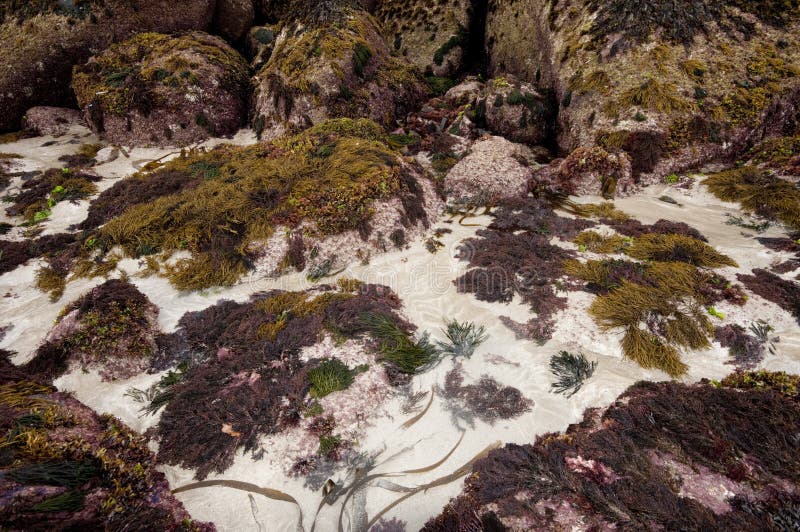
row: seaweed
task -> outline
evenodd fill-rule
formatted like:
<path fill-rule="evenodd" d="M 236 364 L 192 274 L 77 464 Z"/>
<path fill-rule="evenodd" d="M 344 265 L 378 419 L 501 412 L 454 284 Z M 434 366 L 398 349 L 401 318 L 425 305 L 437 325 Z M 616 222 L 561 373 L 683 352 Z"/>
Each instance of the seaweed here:
<path fill-rule="evenodd" d="M 313 398 L 320 398 L 334 392 L 347 389 L 353 381 L 354 374 L 359 372 L 362 368 L 351 369 L 346 365 L 336 359 L 327 359 L 322 361 L 319 365 L 307 372 L 308 379 L 311 384 L 310 393 Z"/>
<path fill-rule="evenodd" d="M 26 370 L 40 379 L 49 382 L 66 372 L 71 362 L 78 362 L 84 370 L 99 368 L 102 376 L 108 380 L 132 376 L 147 367 L 156 349 L 154 334 L 158 309 L 128 281 L 112 279 L 93 289 L 89 293 L 65 307 L 57 327 L 60 333 L 39 348 L 34 356 L 25 366 Z"/>
<path fill-rule="evenodd" d="M 463 385 L 464 376 L 461 365 L 457 365 L 446 374 L 444 383 L 438 394 L 448 400 L 448 406 L 456 421 L 462 420 L 474 427 L 474 417 L 491 424 L 500 419 L 511 419 L 517 417 L 531 409 L 534 401 L 525 398 L 518 389 L 508 386 L 503 386 L 494 379 L 487 375 L 483 375 L 475 384 Z"/>
<path fill-rule="evenodd" d="M 470 358 L 477 347 L 488 339 L 483 325 L 476 327 L 474 323 L 470 322 L 461 323 L 454 319 L 447 322 L 446 327 L 443 331 L 448 341 L 438 341 L 437 345 L 441 353 L 456 358 Z"/>
<path fill-rule="evenodd" d="M 425 334 L 415 339 L 391 317 L 383 314 L 369 313 L 363 315 L 362 320 L 373 339 L 378 343 L 381 360 L 394 366 L 402 373 L 411 374 L 417 373 L 432 366 L 439 360 L 440 354 Z"/>
<path fill-rule="evenodd" d="M 473 464 L 461 495 L 452 500 L 441 516 L 430 520 L 422 530 L 431 531 L 455 530 L 457 526 L 478 530 L 483 522 L 524 523 L 526 529 L 546 530 L 560 528 L 565 523 L 582 522 L 587 528 L 676 529 L 774 529 L 773 515 L 789 516 L 799 500 L 794 492 L 799 479 L 797 444 L 789 435 L 800 421 L 800 408 L 796 400 L 782 393 L 780 388 L 791 389 L 786 374 L 764 377 L 737 377 L 745 391 L 710 384 L 688 385 L 672 382 L 634 384 L 607 409 L 587 409 L 582 421 L 560 434 L 547 434 L 526 445 L 509 444 Z M 733 492 L 751 493 L 773 512 L 748 512 L 730 499 L 710 496 L 708 486 L 724 485 Z M 753 469 L 749 465 L 755 459 L 759 465 Z"/>
<path fill-rule="evenodd" d="M 636 259 L 667 262 L 682 262 L 704 268 L 718 268 L 724 266 L 738 266 L 735 261 L 725 255 L 718 252 L 706 243 L 688 236 L 677 234 L 664 234 L 652 233 L 642 235 L 635 239 L 630 247 L 626 249 L 626 254 Z"/>
<path fill-rule="evenodd" d="M 774 303 L 794 316 L 800 324 L 800 284 L 790 281 L 785 280 L 774 274 L 762 269 L 753 269 L 751 275 L 741 274 L 737 274 L 737 279 L 744 284 L 746 288 L 763 298 Z"/>
<path fill-rule="evenodd" d="M 551 384 L 551 388 L 554 393 L 564 394 L 568 398 L 576 394 L 582 387 L 585 381 L 593 375 L 597 365 L 596 361 L 589 362 L 585 356 L 581 353 L 576 355 L 566 351 L 561 351 L 557 354 L 552 356 L 549 363 L 551 373 L 557 378 L 557 381 Z"/>
<path fill-rule="evenodd" d="M 800 229 L 800 188 L 795 184 L 777 177 L 766 171 L 753 166 L 743 166 L 707 176 L 703 182 L 715 196 L 722 200 L 740 203 L 745 210 L 768 220 L 779 221 L 794 230 Z"/>
<path fill-rule="evenodd" d="M 754 369 L 763 359 L 766 352 L 766 341 L 761 338 L 748 334 L 746 330 L 740 325 L 733 324 L 715 328 L 715 339 L 719 342 L 722 347 L 728 348 L 729 355 L 732 357 L 731 364 L 733 364 L 739 369 Z"/>
<path fill-rule="evenodd" d="M 74 201 L 85 198 L 95 193 L 97 189 L 94 183 L 100 180 L 100 176 L 79 172 L 74 172 L 68 168 L 61 169 L 51 169 L 23 183 L 21 192 L 11 197 L 12 205 L 6 209 L 7 214 L 14 216 L 23 216 L 28 223 L 39 223 L 48 217 L 53 206 L 62 201 Z"/>
<path fill-rule="evenodd" d="M 99 227 L 97 237 L 107 250 L 117 245 L 130 257 L 160 253 L 158 260 L 164 262 L 175 252 L 188 251 L 192 256 L 166 265 L 162 272 L 177 288 L 185 290 L 232 284 L 254 265 L 256 243 L 265 241 L 280 227 L 296 228 L 309 221 L 303 232 L 319 239 L 351 230 L 358 230 L 364 239 L 367 235 L 375 201 L 398 197 L 403 205 L 403 224 L 426 223 L 421 187 L 416 182 L 416 173 L 389 144 L 380 126 L 368 120 L 338 119 L 322 123 L 300 134 L 246 147 L 221 146 L 207 152 L 190 151 L 151 172 L 143 172 L 121 181 L 100 196 L 80 227 L 88 230 Z M 292 254 L 289 258 L 295 267 L 302 265 L 296 241 L 290 241 Z"/>

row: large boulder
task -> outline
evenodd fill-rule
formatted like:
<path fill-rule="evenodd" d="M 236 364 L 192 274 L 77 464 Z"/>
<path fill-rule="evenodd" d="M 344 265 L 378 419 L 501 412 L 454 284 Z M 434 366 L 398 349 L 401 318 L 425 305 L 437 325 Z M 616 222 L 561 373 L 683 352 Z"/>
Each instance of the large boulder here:
<path fill-rule="evenodd" d="M 208 28 L 214 12 L 214 0 L 149 0 L 145 2 L 132 2 L 128 0 L 91 0 L 69 7 L 66 2 L 16 2 L 10 7 L 7 2 L 0 10 L 0 46 L 4 50 L 0 62 L 0 106 L 3 110 L 0 120 L 0 131 L 18 130 L 27 109 L 38 105 L 61 106 L 74 104 L 74 97 L 70 89 L 70 78 L 73 65 L 79 64 L 108 47 L 111 43 L 124 40 L 141 31 L 169 32 Z"/>
<path fill-rule="evenodd" d="M 597 144 L 610 151 L 625 151 L 631 156 L 634 174 L 653 178 L 718 159 L 735 157 L 765 136 L 786 134 L 797 122 L 800 105 L 800 8 L 796 2 L 714 2 L 706 0 L 689 4 L 651 0 L 641 2 L 584 0 L 509 0 L 490 3 L 487 25 L 487 44 L 490 71 L 498 75 L 513 74 L 524 80 L 553 90 L 560 104 L 558 142 L 562 152 Z"/>
<path fill-rule="evenodd" d="M 156 144 L 184 145 L 210 137 L 232 134 L 245 122 L 247 111 L 248 68 L 243 58 L 220 38 L 199 32 L 175 36 L 152 33 L 140 34 L 127 41 L 115 45 L 74 70 L 73 87 L 80 106 L 91 128 L 111 142 L 131 145 Z"/>
<path fill-rule="evenodd" d="M 436 3 L 412 2 L 405 0 L 379 0 L 374 2 L 374 14 L 381 23 L 393 50 L 403 56 L 425 73 L 440 76 L 452 76 L 458 73 L 465 65 L 469 44 L 469 33 L 473 11 L 471 2 L 467 0 L 444 0 Z"/>
<path fill-rule="evenodd" d="M 288 129 L 301 129 L 333 117 L 367 117 L 386 126 L 393 126 L 397 118 L 403 117 L 424 99 L 425 89 L 418 71 L 401 59 L 393 57 L 373 18 L 365 11 L 343 0 L 317 3 L 299 2 L 292 21 L 286 21 L 276 39 L 270 59 L 256 75 L 253 116 L 256 132 L 269 131 L 269 136 L 276 136 Z"/>
<path fill-rule="evenodd" d="M 215 33 L 221 36 L 230 42 L 234 43 L 240 41 L 246 36 L 254 21 L 255 13 L 253 0 L 216 0 L 216 6 L 213 24 L 213 29 Z"/>

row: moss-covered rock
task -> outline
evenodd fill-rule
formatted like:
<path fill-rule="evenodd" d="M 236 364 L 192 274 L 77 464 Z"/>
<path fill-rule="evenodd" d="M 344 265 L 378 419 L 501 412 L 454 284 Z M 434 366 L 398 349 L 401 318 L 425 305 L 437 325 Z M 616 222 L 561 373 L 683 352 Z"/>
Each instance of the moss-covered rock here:
<path fill-rule="evenodd" d="M 380 21 L 393 52 L 401 55 L 426 74 L 449 77 L 458 74 L 465 65 L 465 59 L 468 46 L 472 14 L 472 2 L 465 0 L 446 0 L 434 3 L 410 2 L 403 0 L 384 0 L 375 2 L 374 15 Z"/>
<path fill-rule="evenodd" d="M 79 103 L 91 128 L 112 142 L 136 145 L 153 143 L 183 145 L 210 137 L 232 134 L 244 123 L 246 114 L 246 99 L 248 83 L 248 68 L 242 57 L 219 38 L 198 32 L 175 36 L 152 33 L 140 34 L 129 40 L 115 45 L 74 70 L 73 85 Z"/>
<path fill-rule="evenodd" d="M 70 79 L 73 65 L 80 64 L 109 45 L 143 31 L 167 32 L 207 28 L 212 20 L 214 0 L 156 0 L 144 2 L 132 2 L 128 0 L 88 0 L 68 3 L 64 2 L 4 2 L 0 26 L 0 45 L 4 51 L 0 64 L 0 107 L 4 108 L 0 121 L 0 131 L 19 130 L 25 110 L 36 105 L 62 106 L 75 104 L 70 87 Z"/>
<path fill-rule="evenodd" d="M 425 89 L 419 73 L 408 63 L 390 55 L 389 47 L 379 32 L 376 21 L 364 10 L 349 6 L 347 2 L 339 1 L 293 11 L 293 20 L 286 20 L 276 40 L 270 59 L 256 75 L 253 116 L 256 132 L 269 131 L 272 137 L 288 129 L 301 129 L 334 117 L 367 117 L 386 126 L 393 126 L 396 118 L 403 117 L 424 99 Z"/>
<path fill-rule="evenodd" d="M 510 74 L 554 90 L 560 105 L 558 146 L 564 151 L 597 144 L 609 151 L 627 151 L 631 157 L 634 175 L 664 175 L 719 158 L 737 156 L 766 136 L 787 134 L 800 109 L 800 21 L 798 3 L 752 2 L 721 3 L 706 1 L 689 4 L 648 1 L 585 2 L 581 1 L 513 0 L 491 3 L 487 26 L 490 71 Z"/>

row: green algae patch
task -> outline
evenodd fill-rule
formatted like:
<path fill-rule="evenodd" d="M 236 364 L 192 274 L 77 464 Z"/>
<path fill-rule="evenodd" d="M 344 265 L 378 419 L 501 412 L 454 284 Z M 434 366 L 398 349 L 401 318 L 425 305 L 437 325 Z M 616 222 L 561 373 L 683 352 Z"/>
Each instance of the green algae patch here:
<path fill-rule="evenodd" d="M 715 196 L 724 201 L 739 202 L 745 210 L 773 221 L 777 220 L 794 230 L 800 229 L 800 188 L 791 182 L 781 179 L 764 170 L 751 166 L 743 166 L 714 174 L 710 176 L 703 182 Z"/>
<path fill-rule="evenodd" d="M 188 152 L 152 172 L 139 173 L 117 186 L 128 191 L 129 196 L 120 196 L 112 189 L 105 197 L 116 198 L 130 206 L 117 216 L 109 218 L 102 212 L 89 212 L 97 224 L 108 221 L 97 233 L 107 249 L 119 245 L 129 257 L 159 254 L 165 259 L 175 252 L 184 251 L 192 254 L 164 266 L 166 274 L 177 288 L 187 290 L 234 284 L 250 267 L 255 255 L 254 244 L 268 240 L 278 226 L 293 227 L 303 225 L 307 234 L 320 238 L 352 230 L 368 233 L 368 224 L 374 214 L 372 204 L 408 192 L 419 192 L 409 168 L 390 145 L 381 128 L 368 120 L 340 119 L 323 123 L 301 134 L 249 147 L 222 146 L 209 152 Z M 164 178 L 183 182 L 178 191 L 161 195 L 150 194 L 151 188 L 170 192 L 160 181 Z M 114 213 L 111 204 L 102 197 L 97 201 Z"/>

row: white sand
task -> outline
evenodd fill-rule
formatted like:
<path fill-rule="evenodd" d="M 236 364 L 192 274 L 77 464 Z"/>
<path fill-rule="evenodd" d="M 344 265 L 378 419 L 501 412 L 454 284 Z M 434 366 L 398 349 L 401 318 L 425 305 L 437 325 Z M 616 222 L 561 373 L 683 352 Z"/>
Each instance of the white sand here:
<path fill-rule="evenodd" d="M 441 238 L 445 245 L 435 256 L 426 251 L 420 238 L 407 249 L 374 257 L 369 265 L 354 264 L 340 275 L 390 286 L 403 299 L 405 314 L 417 325 L 440 339 L 444 319 L 468 320 L 485 326 L 490 337 L 464 365 L 467 383 L 486 373 L 505 385 L 515 386 L 536 403 L 528 414 L 490 426 L 479 421 L 464 434 L 463 441 L 448 460 L 430 472 L 391 476 L 391 482 L 410 488 L 451 473 L 494 442 L 530 443 L 540 434 L 562 430 L 581 419 L 584 408 L 605 406 L 637 380 L 665 380 L 664 373 L 644 370 L 620 357 L 619 335 L 602 333 L 585 312 L 593 297 L 583 293 L 569 294 L 569 308 L 559 315 L 555 338 L 542 347 L 518 339 L 497 319 L 501 314 L 523 323 L 531 317 L 526 307 L 515 302 L 509 305 L 479 302 L 470 294 L 458 294 L 452 281 L 465 270 L 465 263 L 454 258 L 459 242 L 474 235 L 477 228 L 461 226 L 454 222 L 434 225 L 454 230 Z M 783 256 L 759 245 L 751 236 L 742 236 L 743 229 L 725 224 L 725 213 L 738 213 L 736 206 L 719 202 L 697 185 L 689 194 L 655 185 L 637 196 L 616 201 L 618 207 L 648 224 L 662 218 L 687 222 L 707 236 L 712 244 L 735 259 L 741 267 L 721 270 L 725 276 L 735 281 L 735 273 L 768 266 Z M 375 411 L 367 413 L 370 427 L 358 442 L 361 450 L 378 455 L 377 462 L 394 457 L 374 470 L 387 473 L 423 467 L 435 463 L 449 452 L 461 435 L 438 397 L 422 420 L 405 430 L 400 425 L 414 415 L 401 415 L 402 398 L 388 395 Z M 16 363 L 27 360 L 45 336 L 62 307 L 103 280 L 70 282 L 65 295 L 56 305 L 32 287 L 35 261 L 0 277 L 0 302 L 0 326 L 13 325 L 0 347 L 17 351 Z M 247 493 L 217 486 L 178 494 L 194 518 L 215 522 L 220 530 L 297 531 L 299 512 L 295 505 L 254 495 L 252 505 Z M 203 309 L 224 298 L 243 301 L 255 292 L 275 288 L 299 290 L 311 286 L 302 274 L 294 274 L 275 279 L 253 276 L 233 287 L 186 294 L 177 293 L 164 279 L 132 277 L 132 282 L 160 308 L 160 326 L 170 332 L 185 312 Z M 111 412 L 140 432 L 156 424 L 158 417 L 139 418 L 137 404 L 123 394 L 131 386 L 143 388 L 160 378 L 156 375 L 145 375 L 121 382 L 102 382 L 96 374 L 71 373 L 56 383 L 99 412 Z M 800 329 L 794 319 L 776 306 L 753 295 L 743 308 L 720 305 L 727 322 L 748 326 L 755 319 L 768 319 L 781 339 L 775 355 L 767 355 L 762 367 L 800 373 Z M 286 492 L 299 501 L 305 531 L 310 529 L 323 493 L 305 488 L 302 481 L 286 477 L 285 461 L 268 456 L 258 462 L 240 453 L 225 475 L 208 477 L 245 481 Z M 599 362 L 596 373 L 572 399 L 550 393 L 549 356 L 563 349 L 578 351 Z M 409 498 L 386 515 L 408 521 L 408 530 L 416 530 L 462 489 L 462 479 Z M 684 359 L 690 367 L 685 383 L 705 378 L 719 379 L 732 371 L 726 350 L 717 346 L 707 351 L 685 354 Z M 140 149 L 95 168 L 104 177 L 103 188 L 166 151 Z M 0 151 L 22 153 L 38 168 L 46 168 L 72 144 L 41 148 L 42 138 L 0 146 Z M 373 482 L 363 491 L 363 497 L 350 498 L 343 522 L 345 530 L 361 528 L 348 523 L 353 501 L 361 501 L 370 517 L 402 495 Z M 413 391 L 429 391 L 453 366 L 449 360 L 412 381 Z M 315 530 L 336 531 L 342 499 L 320 511 Z M 162 467 L 174 488 L 193 482 L 193 473 L 176 467 Z M 268 455 L 293 446 L 291 433 L 265 439 Z M 75 222 L 86 205 L 54 213 L 52 225 L 63 217 Z M 685 206 L 679 208 L 656 199 L 666 191 Z M 125 260 L 120 267 L 134 274 L 139 267 L 137 261 Z M 342 482 L 352 473 L 343 467 L 331 477 Z M 487 224 L 489 217 L 468 219 L 469 223 Z M 773 227 L 765 236 L 779 236 L 782 231 Z M 252 138 L 245 132 L 236 141 L 247 142 Z"/>

